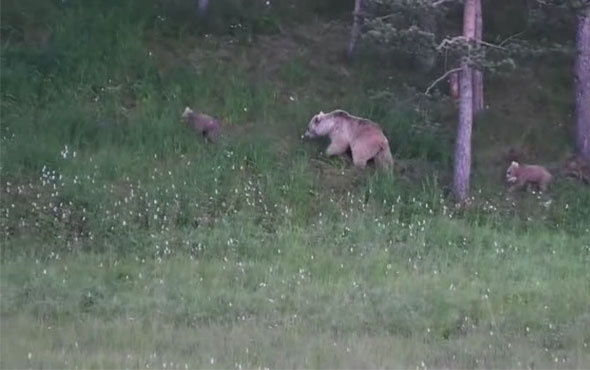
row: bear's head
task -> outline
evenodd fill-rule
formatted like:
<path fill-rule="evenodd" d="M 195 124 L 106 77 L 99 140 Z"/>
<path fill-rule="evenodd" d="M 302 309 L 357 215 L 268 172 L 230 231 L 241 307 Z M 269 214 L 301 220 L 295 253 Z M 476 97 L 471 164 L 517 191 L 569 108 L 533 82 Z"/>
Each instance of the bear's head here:
<path fill-rule="evenodd" d="M 190 117 L 194 115 L 194 111 L 189 107 L 187 106 L 183 112 L 181 116 L 182 120 L 187 121 Z"/>
<path fill-rule="evenodd" d="M 303 138 L 314 138 L 328 135 L 332 131 L 335 121 L 334 117 L 332 115 L 324 113 L 320 111 L 321 112 L 313 116 L 309 123 L 306 131 L 303 136 Z"/>
<path fill-rule="evenodd" d="M 517 181 L 517 174 L 519 167 L 519 163 L 514 161 L 512 161 L 510 165 L 506 171 L 506 179 L 508 183 L 513 183 Z"/>

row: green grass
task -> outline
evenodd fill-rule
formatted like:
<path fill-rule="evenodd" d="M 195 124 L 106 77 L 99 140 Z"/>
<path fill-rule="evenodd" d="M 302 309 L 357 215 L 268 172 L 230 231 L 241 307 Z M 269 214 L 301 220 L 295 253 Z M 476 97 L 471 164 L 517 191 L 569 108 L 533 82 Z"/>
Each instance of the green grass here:
<path fill-rule="evenodd" d="M 8 339 L 14 331 L 42 335 L 21 335 L 18 342 L 3 340 L 3 367 L 36 366 L 62 366 L 109 367 L 132 366 L 170 361 L 195 367 L 207 366 L 211 357 L 220 368 L 233 367 L 236 362 L 248 367 L 267 366 L 327 367 L 350 366 L 408 366 L 497 367 L 527 366 L 532 362 L 541 367 L 583 367 L 589 360 L 587 347 L 590 324 L 587 309 L 590 276 L 587 267 L 590 250 L 586 238 L 575 238 L 562 233 L 499 233 L 487 227 L 476 227 L 443 216 L 401 224 L 394 213 L 373 221 L 370 211 L 359 209 L 338 217 L 319 216 L 306 229 L 287 222 L 273 225 L 274 231 L 266 231 L 246 211 L 225 218 L 214 227 L 180 228 L 151 233 L 138 241 L 139 232 L 117 233 L 122 239 L 113 240 L 104 253 L 62 251 L 41 241 L 21 240 L 14 247 L 46 249 L 47 256 L 16 256 L 2 266 L 3 337 Z M 26 357 L 30 351 L 34 357 L 31 363 Z"/>
<path fill-rule="evenodd" d="M 0 220 L 2 241 L 0 268 L 0 368 L 180 368 L 327 367 L 582 368 L 590 366 L 590 318 L 587 307 L 590 300 L 590 191 L 560 178 L 549 194 L 506 194 L 487 169 L 475 171 L 473 207 L 457 210 L 447 198 L 453 130 L 445 124 L 434 124 L 423 111 L 403 104 L 392 105 L 390 96 L 402 95 L 403 75 L 363 60 L 351 66 L 335 63 L 325 45 L 337 45 L 338 32 L 329 33 L 313 22 L 300 26 L 298 35 L 260 35 L 255 41 L 224 36 L 200 37 L 192 28 L 157 18 L 159 9 L 128 3 L 74 2 L 41 11 L 34 2 L 3 5 L 1 144 Z M 304 142 L 299 138 L 312 114 L 337 107 L 370 117 L 383 124 L 397 157 L 410 163 L 406 174 L 355 173 L 349 160 L 323 158 L 324 143 Z M 200 107 L 226 121 L 228 134 L 220 145 L 206 145 L 178 122 L 185 105 Z M 25 33 L 38 26 L 52 35 L 42 48 L 27 45 Z M 484 167 L 498 142 L 475 141 Z M 501 119 L 490 114 L 491 124 L 502 125 Z"/>

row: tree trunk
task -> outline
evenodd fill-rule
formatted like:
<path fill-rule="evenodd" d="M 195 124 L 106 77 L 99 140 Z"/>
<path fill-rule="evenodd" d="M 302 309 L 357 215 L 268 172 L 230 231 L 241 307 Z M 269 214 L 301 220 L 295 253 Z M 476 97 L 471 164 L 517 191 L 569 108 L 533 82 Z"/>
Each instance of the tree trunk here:
<path fill-rule="evenodd" d="M 454 102 L 457 104 L 459 101 L 460 96 L 459 81 L 460 72 L 454 72 L 450 74 L 449 79 L 449 93 Z"/>
<path fill-rule="evenodd" d="M 363 4 L 363 0 L 355 0 L 355 5 L 353 15 L 353 22 L 350 39 L 348 47 L 347 54 L 348 58 L 351 59 L 354 57 L 356 51 L 358 40 L 360 37 L 361 28 L 363 21 L 362 12 Z"/>
<path fill-rule="evenodd" d="M 484 109 L 484 104 L 483 73 L 480 69 L 474 68 L 473 71 L 473 113 L 476 114 Z M 475 0 L 475 41 L 482 41 L 483 25 L 481 0 Z M 481 45 L 477 44 L 477 48 Z"/>
<path fill-rule="evenodd" d="M 208 10 L 209 0 L 198 0 L 197 6 L 198 14 L 201 17 L 205 17 L 207 13 Z"/>
<path fill-rule="evenodd" d="M 453 186 L 455 198 L 458 202 L 463 202 L 469 197 L 471 162 L 471 144 L 473 113 L 473 74 L 466 57 L 461 63 L 460 84 L 459 119 L 455 148 L 454 167 L 454 181 Z"/>
<path fill-rule="evenodd" d="M 575 95 L 576 107 L 575 111 L 576 125 L 576 147 L 578 154 L 587 159 L 590 159 L 590 5 L 581 10 L 578 16 L 577 33 L 577 52 L 575 66 Z"/>
<path fill-rule="evenodd" d="M 455 148 L 454 166 L 453 189 L 455 198 L 458 202 L 462 202 L 466 201 L 469 195 L 471 164 L 471 143 L 473 116 L 473 73 L 468 56 L 464 56 L 461 61 L 460 88 L 459 118 Z M 475 36 L 475 0 L 465 0 L 464 11 L 464 23 L 463 34 L 468 40 L 472 40 Z"/>

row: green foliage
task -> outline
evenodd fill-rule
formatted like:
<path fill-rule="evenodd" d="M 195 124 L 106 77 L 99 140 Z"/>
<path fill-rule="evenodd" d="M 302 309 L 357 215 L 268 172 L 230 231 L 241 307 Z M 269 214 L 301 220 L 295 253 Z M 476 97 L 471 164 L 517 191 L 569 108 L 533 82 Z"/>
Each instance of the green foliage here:
<path fill-rule="evenodd" d="M 381 0 L 368 0 L 366 4 L 365 29 L 365 39 L 394 50 L 398 53 L 420 60 L 429 69 L 433 67 L 433 61 L 437 53 L 437 45 L 442 36 L 438 33 L 438 19 L 442 14 L 439 8 L 433 7 L 429 1 Z"/>
<path fill-rule="evenodd" d="M 277 6 L 272 7 L 263 1 L 241 1 L 233 0 L 211 1 L 207 12 L 204 16 L 198 13 L 196 1 L 178 0 L 162 1 L 154 2 L 158 10 L 153 20 L 154 28 L 163 33 L 173 35 L 189 32 L 226 34 L 250 37 L 260 33 L 277 33 L 280 27 L 279 17 L 275 16 Z M 282 2 L 278 1 L 279 7 Z"/>
<path fill-rule="evenodd" d="M 222 0 L 210 1 L 208 10 L 206 15 L 200 16 L 197 10 L 197 1 L 191 0 L 170 0 L 168 1 L 153 1 L 154 7 L 158 11 L 152 17 L 152 24 L 154 28 L 163 34 L 174 36 L 185 35 L 189 33 L 227 35 L 237 36 L 247 40 L 262 34 L 275 34 L 297 22 L 303 21 L 318 15 L 333 16 L 344 11 L 349 12 L 349 5 L 337 0 L 274 0 L 270 1 L 234 0 Z"/>

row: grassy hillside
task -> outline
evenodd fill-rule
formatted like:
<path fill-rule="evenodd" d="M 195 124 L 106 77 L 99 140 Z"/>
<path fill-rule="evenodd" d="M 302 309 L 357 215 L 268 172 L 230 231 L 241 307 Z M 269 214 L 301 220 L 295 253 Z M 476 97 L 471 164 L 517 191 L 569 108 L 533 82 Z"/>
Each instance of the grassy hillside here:
<path fill-rule="evenodd" d="M 502 185 L 501 152 L 514 144 L 525 149 L 531 160 L 553 165 L 569 150 L 568 68 L 524 68 L 513 75 L 492 77 L 487 85 L 490 109 L 478 120 L 474 142 L 475 167 L 473 207 L 458 210 L 447 197 L 455 118 L 442 98 L 427 102 L 413 95 L 431 79 L 410 67 L 366 55 L 353 64 L 344 63 L 340 54 L 347 37 L 347 25 L 335 17 L 310 16 L 314 1 L 291 10 L 288 0 L 260 13 L 240 13 L 230 6 L 214 10 L 233 22 L 208 25 L 217 32 L 210 34 L 177 2 L 163 3 L 91 1 L 41 5 L 33 1 L 4 2 L 2 6 L 0 215 L 2 239 L 0 279 L 0 367 L 118 368 L 369 367 L 537 367 L 566 368 L 590 366 L 590 268 L 590 190 L 560 178 L 549 194 L 505 194 Z M 346 159 L 325 159 L 323 142 L 303 142 L 300 137 L 313 113 L 341 108 L 382 123 L 401 167 L 396 173 L 356 173 Z M 222 118 L 228 125 L 228 136 L 219 146 L 207 145 L 179 122 L 186 104 Z"/>

